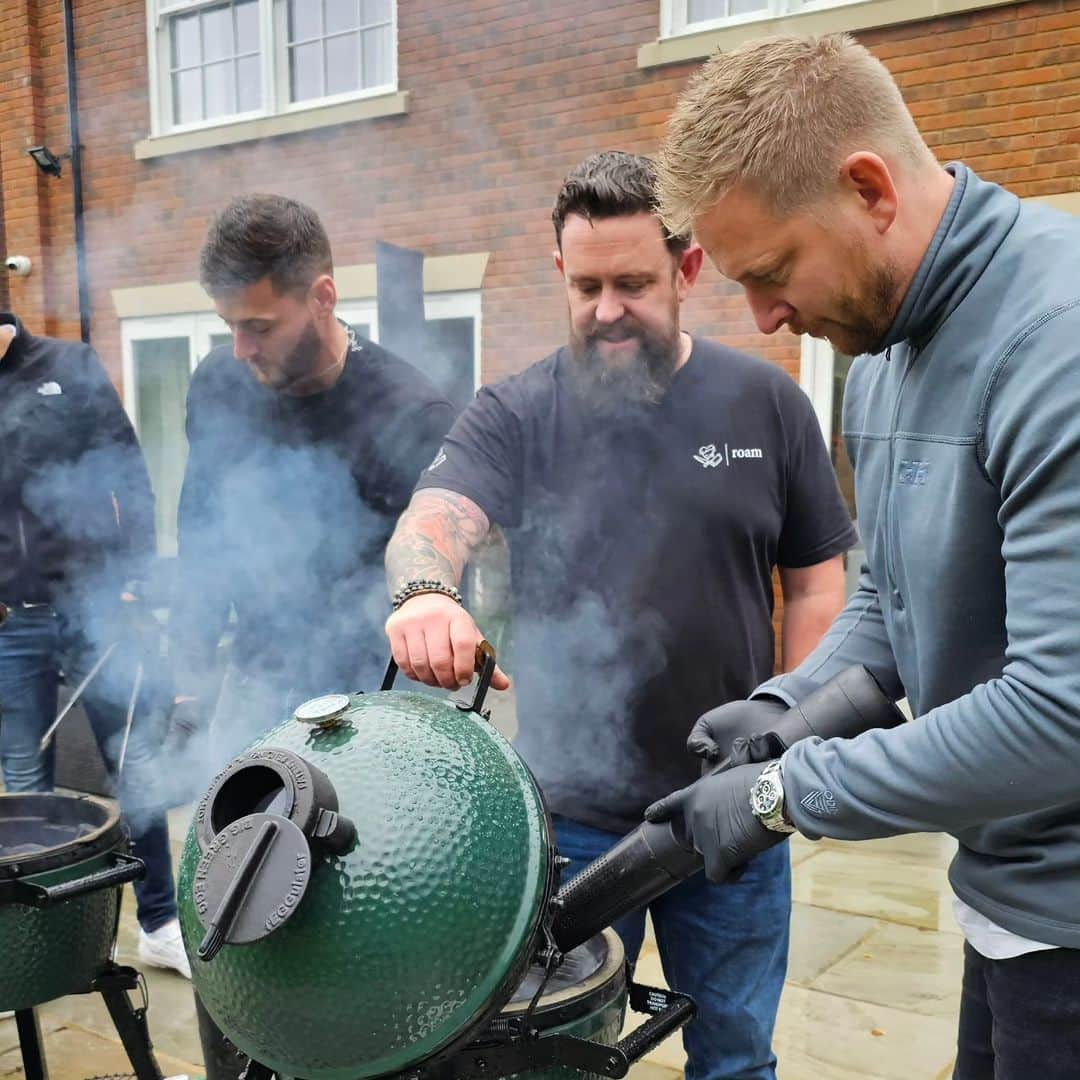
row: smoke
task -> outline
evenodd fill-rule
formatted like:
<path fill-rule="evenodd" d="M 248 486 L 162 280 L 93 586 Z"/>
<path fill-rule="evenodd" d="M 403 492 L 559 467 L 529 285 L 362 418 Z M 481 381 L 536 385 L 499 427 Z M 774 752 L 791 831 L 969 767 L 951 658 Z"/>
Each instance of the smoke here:
<path fill-rule="evenodd" d="M 249 378 L 225 346 L 208 363 L 223 378 L 202 380 L 198 445 L 189 460 L 180 560 L 153 559 L 153 503 L 145 467 L 111 387 L 107 404 L 117 423 L 71 409 L 53 426 L 35 414 L 4 449 L 19 476 L 20 511 L 31 542 L 23 575 L 50 566 L 55 604 L 74 649 L 63 661 L 70 688 L 106 650 L 114 649 L 83 695 L 105 757 L 115 773 L 138 669 L 143 670 L 121 791 L 121 804 L 135 832 L 165 807 L 198 798 L 220 766 L 262 732 L 286 719 L 298 703 L 323 693 L 378 689 L 389 653 L 382 627 L 389 610 L 383 568 L 384 548 L 417 474 L 429 461 L 451 417 L 448 407 L 426 422 L 371 406 L 362 358 L 344 399 L 327 409 L 328 394 L 296 399 L 261 391 L 237 396 L 237 383 Z M 210 738 L 177 739 L 167 723 L 174 693 L 197 695 L 208 721 L 225 667 L 235 668 L 218 705 Z M 60 374 L 64 401 L 84 401 L 73 381 Z M 136 578 L 146 583 L 134 602 L 121 599 Z"/>
<path fill-rule="evenodd" d="M 6 577 L 15 595 L 43 598 L 51 588 L 56 624 L 39 620 L 32 624 L 42 636 L 29 647 L 62 670 L 72 690 L 105 654 L 109 655 L 85 688 L 82 699 L 102 753 L 114 774 L 124 753 L 124 809 L 134 811 L 139 829 L 144 813 L 159 804 L 147 765 L 153 759 L 170 695 L 162 661 L 160 631 L 146 604 L 129 599 L 132 580 L 148 575 L 153 545 L 153 506 L 146 469 L 115 397 L 102 372 L 59 365 L 53 385 L 57 389 L 44 404 L 29 409 L 5 444 L 12 494 L 4 518 L 5 531 L 14 525 L 19 535 L 19 550 Z M 126 723 L 133 696 L 135 708 L 130 740 L 125 748 Z M 27 678 L 51 677 L 37 668 Z M 53 717 L 41 717 L 42 731 Z M 56 405 L 75 400 L 74 409 Z M 89 401 L 94 408 L 77 411 Z"/>
<path fill-rule="evenodd" d="M 621 611 L 611 598 L 584 587 L 560 614 L 519 611 L 514 617 L 514 647 L 509 663 L 516 681 L 518 701 L 528 707 L 519 713 L 515 747 L 531 767 L 551 806 L 575 808 L 575 814 L 594 819 L 640 818 L 642 794 L 634 788 L 633 778 L 650 770 L 650 748 L 635 729 L 635 715 L 643 689 L 665 669 L 664 629 L 653 613 L 643 609 Z"/>

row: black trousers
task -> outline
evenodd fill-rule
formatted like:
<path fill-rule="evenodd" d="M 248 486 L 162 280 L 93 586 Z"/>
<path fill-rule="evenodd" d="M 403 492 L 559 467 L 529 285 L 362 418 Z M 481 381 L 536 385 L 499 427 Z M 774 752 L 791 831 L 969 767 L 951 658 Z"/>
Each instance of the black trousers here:
<path fill-rule="evenodd" d="M 983 957 L 965 942 L 965 961 L 958 1035 L 958 1054 L 953 1079 L 960 1080 L 1074 1080 L 1080 1079 L 1080 950 L 1058 949 L 1035 952 L 1009 959 L 993 960 Z"/>

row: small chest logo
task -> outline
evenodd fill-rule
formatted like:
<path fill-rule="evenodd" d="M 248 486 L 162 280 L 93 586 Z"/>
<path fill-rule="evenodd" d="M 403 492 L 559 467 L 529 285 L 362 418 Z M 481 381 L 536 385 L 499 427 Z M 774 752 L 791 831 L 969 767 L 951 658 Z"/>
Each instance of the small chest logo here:
<path fill-rule="evenodd" d="M 930 462 L 924 460 L 902 459 L 899 463 L 898 482 L 903 485 L 922 486 L 926 484 Z"/>
<path fill-rule="evenodd" d="M 447 461 L 447 456 L 444 450 L 440 449 L 426 471 L 430 472 L 435 470 Z"/>
<path fill-rule="evenodd" d="M 731 447 L 726 443 L 720 447 L 710 444 L 700 447 L 697 453 L 693 455 L 693 459 L 705 468 L 715 468 L 722 465 L 730 467 L 732 460 L 755 459 L 763 459 L 763 451 L 759 448 Z"/>

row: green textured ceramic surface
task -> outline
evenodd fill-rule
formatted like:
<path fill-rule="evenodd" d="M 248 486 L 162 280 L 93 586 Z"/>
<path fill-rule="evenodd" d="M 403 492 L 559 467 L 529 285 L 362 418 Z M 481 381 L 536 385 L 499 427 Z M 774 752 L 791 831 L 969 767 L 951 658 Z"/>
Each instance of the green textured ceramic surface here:
<path fill-rule="evenodd" d="M 355 696 L 341 726 L 324 732 L 290 720 L 269 731 L 257 744 L 296 752 L 326 774 L 337 789 L 340 811 L 355 822 L 358 842 L 345 856 L 317 855 L 306 895 L 291 919 L 260 942 L 225 947 L 207 964 L 194 955 L 204 931 L 191 897 L 200 852 L 194 830 L 187 835 L 178 882 L 181 924 L 196 988 L 212 1018 L 240 1049 L 276 1071 L 313 1080 L 354 1080 L 406 1069 L 451 1043 L 483 1019 L 511 973 L 525 963 L 546 895 L 549 864 L 547 825 L 539 792 L 517 754 L 487 722 L 438 698 L 404 691 Z"/>
<path fill-rule="evenodd" d="M 100 890 L 41 909 L 17 904 L 0 905 L 0 1010 L 25 1009 L 68 994 L 84 992 L 108 962 L 113 946 L 121 891 L 119 887 Z M 105 854 L 45 873 L 25 877 L 27 884 L 56 885 L 111 866 L 111 854 Z"/>

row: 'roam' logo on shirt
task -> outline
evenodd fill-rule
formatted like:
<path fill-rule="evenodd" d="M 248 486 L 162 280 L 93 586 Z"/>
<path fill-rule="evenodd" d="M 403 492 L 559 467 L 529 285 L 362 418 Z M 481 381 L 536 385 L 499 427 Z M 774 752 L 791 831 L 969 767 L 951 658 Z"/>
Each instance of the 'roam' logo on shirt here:
<path fill-rule="evenodd" d="M 721 465 L 730 466 L 731 459 L 763 459 L 763 451 L 759 448 L 733 448 L 725 443 L 721 449 L 714 444 L 710 444 L 700 447 L 697 454 L 693 455 L 693 459 L 706 468 L 715 468 Z"/>

